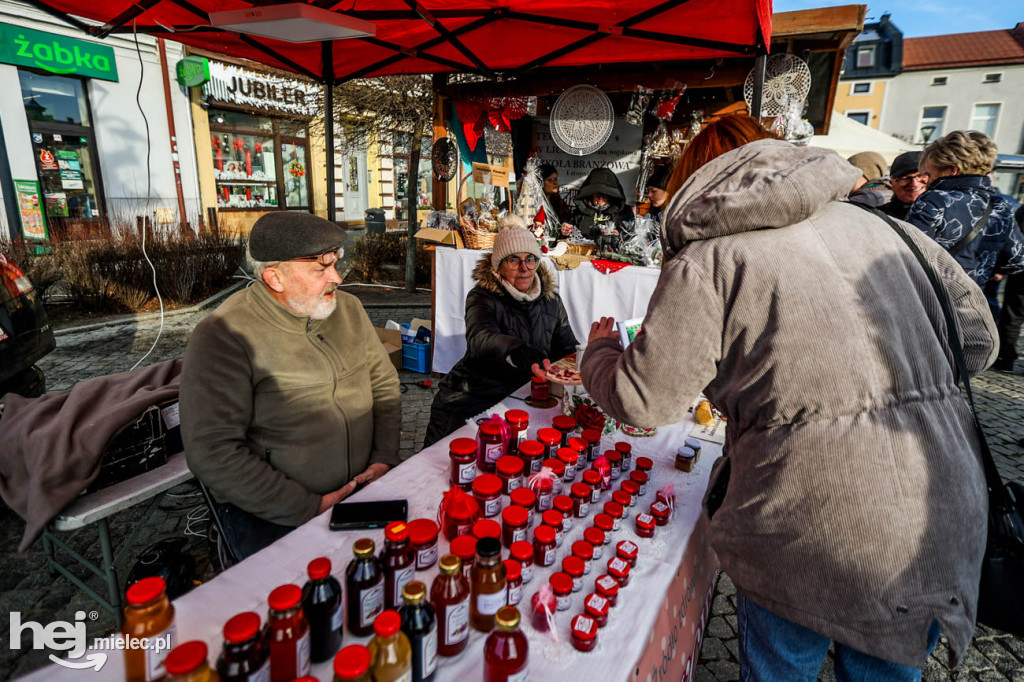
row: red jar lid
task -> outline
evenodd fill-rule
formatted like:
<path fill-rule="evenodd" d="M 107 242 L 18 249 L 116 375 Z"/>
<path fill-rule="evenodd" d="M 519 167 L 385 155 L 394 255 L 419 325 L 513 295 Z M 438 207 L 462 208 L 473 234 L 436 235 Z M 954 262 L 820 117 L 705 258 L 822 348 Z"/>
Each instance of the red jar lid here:
<path fill-rule="evenodd" d="M 614 557 L 607 562 L 608 574 L 615 578 L 623 578 L 629 575 L 630 569 L 629 565 L 626 561 L 619 557 Z"/>
<path fill-rule="evenodd" d="M 574 417 L 566 415 L 557 415 L 552 420 L 553 427 L 561 431 L 570 431 L 576 428 L 577 423 Z"/>
<path fill-rule="evenodd" d="M 592 444 L 600 442 L 601 436 L 601 431 L 596 429 L 587 429 L 583 430 L 581 435 L 583 439 L 587 442 Z"/>
<path fill-rule="evenodd" d="M 568 446 L 579 454 L 581 454 L 586 451 L 587 446 L 586 442 L 582 438 L 576 437 L 570 437 L 568 440 Z"/>
<path fill-rule="evenodd" d="M 622 458 L 622 453 L 616 450 L 607 450 L 604 457 L 608 460 L 609 464 L 614 464 L 618 463 L 621 464 Z"/>
<path fill-rule="evenodd" d="M 496 467 L 497 471 L 508 476 L 520 476 L 523 472 L 524 467 L 523 462 L 518 456 L 507 455 L 499 458 L 496 462 Z"/>
<path fill-rule="evenodd" d="M 460 535 L 450 542 L 450 551 L 460 558 L 464 562 L 474 558 L 476 553 L 476 548 L 477 538 L 471 535 Z"/>
<path fill-rule="evenodd" d="M 548 445 L 555 445 L 561 441 L 562 433 L 556 429 L 550 428 L 542 428 L 538 430 L 537 439 L 542 443 Z"/>
<path fill-rule="evenodd" d="M 539 377 L 535 375 L 531 375 L 531 382 L 535 384 L 541 385 L 545 385 L 551 383 L 547 379 Z"/>
<path fill-rule="evenodd" d="M 231 617 L 225 624 L 223 630 L 223 635 L 226 642 L 233 644 L 240 644 L 250 640 L 257 636 L 261 627 L 261 623 L 260 616 L 254 612 L 244 612 Z"/>
<path fill-rule="evenodd" d="M 437 523 L 430 519 L 421 518 L 412 520 L 408 524 L 410 540 L 415 545 L 427 545 L 437 540 L 439 532 L 439 527 Z"/>
<path fill-rule="evenodd" d="M 334 659 L 333 667 L 336 675 L 344 679 L 355 679 L 366 674 L 369 670 L 370 664 L 370 653 L 366 645 L 354 644 L 345 647 L 338 652 Z"/>
<path fill-rule="evenodd" d="M 307 567 L 307 571 L 308 575 L 311 580 L 321 580 L 329 576 L 332 566 L 330 560 L 324 557 L 320 557 L 311 561 Z"/>
<path fill-rule="evenodd" d="M 457 438 L 450 442 L 449 446 L 449 450 L 453 453 L 460 455 L 471 455 L 477 453 L 477 442 L 473 439 L 463 437 L 461 438 Z"/>
<path fill-rule="evenodd" d="M 286 584 L 278 587 L 273 590 L 268 597 L 268 604 L 270 608 L 275 611 L 286 611 L 299 605 L 301 598 L 301 590 L 297 585 L 291 584 Z"/>
<path fill-rule="evenodd" d="M 636 521 L 636 525 L 638 529 L 642 528 L 648 530 L 653 530 L 656 523 L 654 517 L 646 513 L 637 514 Z"/>
<path fill-rule="evenodd" d="M 645 485 L 648 481 L 649 477 L 647 473 L 643 471 L 639 470 L 635 470 L 630 473 L 630 480 L 634 482 L 640 486 Z"/>
<path fill-rule="evenodd" d="M 640 495 L 640 486 L 632 480 L 626 480 L 621 483 L 620 487 L 622 491 L 628 494 L 633 497 Z"/>
<path fill-rule="evenodd" d="M 578 462 L 579 454 L 575 449 L 568 447 L 560 448 L 556 451 L 556 457 L 567 466 L 573 466 Z"/>
<path fill-rule="evenodd" d="M 585 571 L 585 566 L 584 562 L 580 557 L 573 555 L 564 558 L 562 562 L 562 571 L 572 577 L 577 578 L 581 577 Z"/>
<path fill-rule="evenodd" d="M 527 439 L 519 443 L 518 449 L 521 454 L 531 458 L 536 458 L 542 456 L 544 449 L 544 445 L 536 440 Z"/>
<path fill-rule="evenodd" d="M 589 561 L 593 558 L 594 550 L 594 545 L 589 542 L 584 540 L 573 542 L 572 547 L 572 554 L 580 558 L 585 561 Z"/>
<path fill-rule="evenodd" d="M 514 425 L 518 428 L 520 428 L 528 424 L 529 420 L 529 413 L 523 410 L 514 409 L 506 411 L 504 417 L 507 422 Z"/>
<path fill-rule="evenodd" d="M 572 485 L 570 490 L 573 496 L 589 500 L 593 489 L 585 483 L 576 482 Z"/>
<path fill-rule="evenodd" d="M 573 506 L 572 500 L 569 496 L 563 495 L 559 495 L 554 498 L 552 503 L 554 508 L 555 509 L 563 513 L 563 515 L 567 514 L 571 514 Z"/>
<path fill-rule="evenodd" d="M 604 544 L 605 536 L 605 532 L 599 528 L 595 527 L 589 527 L 584 532 L 584 539 L 595 547 Z"/>
<path fill-rule="evenodd" d="M 614 518 L 621 518 L 624 513 L 624 509 L 622 505 L 614 501 L 606 502 L 603 508 L 604 513 Z"/>
<path fill-rule="evenodd" d="M 650 458 L 644 457 L 638 457 L 636 460 L 636 465 L 637 469 L 647 472 L 653 468 L 653 462 Z"/>
<path fill-rule="evenodd" d="M 531 489 L 527 487 L 521 487 L 512 491 L 510 495 L 510 500 L 512 504 L 528 509 L 536 506 L 536 493 Z"/>
<path fill-rule="evenodd" d="M 614 527 L 614 518 L 607 514 L 601 513 L 594 516 L 594 526 L 598 529 L 605 533 L 611 532 Z"/>
<path fill-rule="evenodd" d="M 501 527 L 499 523 L 490 519 L 483 519 L 475 523 L 472 527 L 471 534 L 479 540 L 485 538 L 491 538 L 500 539 L 501 533 Z"/>
<path fill-rule="evenodd" d="M 604 596 L 596 593 L 592 593 L 584 600 L 584 608 L 586 613 L 596 618 L 604 618 L 608 613 L 610 604 Z M 611 582 L 615 582 L 613 578 Z"/>
<path fill-rule="evenodd" d="M 179 645 L 171 650 L 167 655 L 164 661 L 165 672 L 169 675 L 185 675 L 194 671 L 206 662 L 208 651 L 207 646 L 204 641 L 194 640 Z"/>
<path fill-rule="evenodd" d="M 542 461 L 542 466 L 549 469 L 559 478 L 564 478 L 566 464 L 557 458 L 550 458 Z"/>
<path fill-rule="evenodd" d="M 638 554 L 638 546 L 630 540 L 619 541 L 617 548 L 617 555 L 622 558 L 628 561 L 635 560 Z"/>
<path fill-rule="evenodd" d="M 571 620 L 571 628 L 573 637 L 580 640 L 589 641 L 596 638 L 598 629 L 596 622 L 591 616 L 583 614 L 578 614 Z"/>
<path fill-rule="evenodd" d="M 552 509 L 543 512 L 541 518 L 542 524 L 549 526 L 556 530 L 561 529 L 563 523 L 564 515 L 559 511 Z"/>
<path fill-rule="evenodd" d="M 566 594 L 571 593 L 573 584 L 571 576 L 563 572 L 559 571 L 551 575 L 549 579 L 549 583 L 556 594 Z"/>
<path fill-rule="evenodd" d="M 598 577 L 595 581 L 595 587 L 599 594 L 609 599 L 614 598 L 619 590 L 619 582 L 607 574 Z"/>
<path fill-rule="evenodd" d="M 631 495 L 621 490 L 613 491 L 612 497 L 613 501 L 622 507 L 625 508 L 630 506 L 632 501 Z"/>
<path fill-rule="evenodd" d="M 552 526 L 542 525 L 535 529 L 534 534 L 536 541 L 542 544 L 550 544 L 555 542 L 555 530 Z"/>
<path fill-rule="evenodd" d="M 502 431 L 501 425 L 493 421 L 486 421 L 480 425 L 480 431 L 484 434 L 490 436 L 500 436 Z"/>
<path fill-rule="evenodd" d="M 593 487 L 600 485 L 601 481 L 601 475 L 597 470 L 589 469 L 583 473 L 583 482 Z"/>
<path fill-rule="evenodd" d="M 385 540 L 392 543 L 399 543 L 408 541 L 410 533 L 408 524 L 403 521 L 397 521 L 389 524 L 385 527 Z"/>
<path fill-rule="evenodd" d="M 388 638 L 394 636 L 400 630 L 401 620 L 399 613 L 394 610 L 388 609 L 379 614 L 374 621 L 374 632 L 377 637 L 384 638 Z"/>
<path fill-rule="evenodd" d="M 619 441 L 615 443 L 615 449 L 623 455 L 627 455 L 631 453 L 632 449 L 632 445 L 626 442 Z"/>
<path fill-rule="evenodd" d="M 517 505 L 511 505 L 502 511 L 502 518 L 504 523 L 511 527 L 525 526 L 528 520 L 528 509 Z"/>
<path fill-rule="evenodd" d="M 508 559 L 503 561 L 506 571 L 506 580 L 510 581 L 520 579 L 522 576 L 522 567 L 520 562 L 515 559 Z"/>
<path fill-rule="evenodd" d="M 485 473 L 478 476 L 474 479 L 472 487 L 475 494 L 485 497 L 491 497 L 499 494 L 502 487 L 502 481 L 497 475 Z"/>
<path fill-rule="evenodd" d="M 144 578 L 129 586 L 126 593 L 126 597 L 129 604 L 135 606 L 140 606 L 154 601 L 161 597 L 166 592 L 166 582 L 162 577 L 150 577 Z"/>
<path fill-rule="evenodd" d="M 534 553 L 533 546 L 528 541 L 515 541 L 510 547 L 510 556 L 520 562 L 531 560 L 531 562 Z"/>
<path fill-rule="evenodd" d="M 651 514 L 658 518 L 667 518 L 671 511 L 668 505 L 661 501 L 657 501 L 652 504 L 650 510 Z"/>

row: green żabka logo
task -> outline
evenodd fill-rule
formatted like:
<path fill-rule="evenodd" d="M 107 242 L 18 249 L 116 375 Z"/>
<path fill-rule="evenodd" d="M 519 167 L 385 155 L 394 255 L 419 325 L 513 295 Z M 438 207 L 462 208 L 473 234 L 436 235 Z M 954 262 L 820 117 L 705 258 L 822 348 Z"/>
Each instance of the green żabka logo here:
<path fill-rule="evenodd" d="M 117 82 L 118 78 L 113 48 L 108 46 L 8 24 L 0 24 L 0 62 L 41 69 L 56 74 L 90 77 Z"/>

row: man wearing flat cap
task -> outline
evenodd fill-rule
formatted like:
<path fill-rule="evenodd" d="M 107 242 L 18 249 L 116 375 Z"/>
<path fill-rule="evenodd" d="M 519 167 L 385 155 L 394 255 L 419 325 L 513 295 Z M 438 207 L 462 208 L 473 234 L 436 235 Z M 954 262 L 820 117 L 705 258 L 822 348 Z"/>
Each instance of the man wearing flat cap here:
<path fill-rule="evenodd" d="M 370 482 L 398 463 L 400 396 L 398 376 L 358 299 L 337 290 L 342 280 L 335 268 L 345 232 L 332 223 L 308 213 L 280 212 L 261 216 L 250 233 L 249 249 L 258 282 L 233 295 L 195 327 L 185 354 L 180 393 L 182 430 L 189 468 L 212 492 L 228 541 L 241 560 L 350 495 L 358 484 Z"/>
<path fill-rule="evenodd" d="M 928 175 L 920 171 L 918 167 L 921 155 L 921 151 L 913 151 L 904 153 L 896 157 L 890 169 L 890 177 L 893 193 L 892 199 L 885 204 L 879 207 L 881 211 L 897 219 L 905 220 L 911 205 L 927 188 L 929 180 Z"/>

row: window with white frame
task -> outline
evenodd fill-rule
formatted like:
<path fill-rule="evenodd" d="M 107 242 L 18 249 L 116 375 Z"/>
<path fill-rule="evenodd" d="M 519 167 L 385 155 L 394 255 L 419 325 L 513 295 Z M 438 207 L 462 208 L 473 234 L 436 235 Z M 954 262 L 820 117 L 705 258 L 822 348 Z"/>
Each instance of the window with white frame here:
<path fill-rule="evenodd" d="M 858 47 L 857 50 L 856 64 L 857 68 L 872 68 L 875 64 L 875 45 Z"/>
<path fill-rule="evenodd" d="M 946 114 L 946 106 L 927 106 L 922 108 L 922 113 L 920 122 L 917 133 L 917 141 L 920 143 L 927 143 L 935 140 L 942 136 L 944 127 L 944 121 Z"/>
<path fill-rule="evenodd" d="M 988 73 L 984 75 L 983 84 L 988 84 L 997 83 L 1001 82 L 1002 73 Z"/>
<path fill-rule="evenodd" d="M 994 136 L 995 130 L 1000 108 L 1000 105 L 996 103 L 990 103 L 986 104 L 974 104 L 970 126 L 970 129 L 984 133 L 990 137 Z"/>
<path fill-rule="evenodd" d="M 859 95 L 870 94 L 872 91 L 872 87 L 873 83 L 869 82 L 863 82 L 861 83 L 855 83 L 852 85 L 851 92 L 852 95 Z"/>
<path fill-rule="evenodd" d="M 864 125 L 869 125 L 871 115 L 871 111 L 846 111 L 845 116 Z"/>
<path fill-rule="evenodd" d="M 931 86 L 945 86 L 948 81 L 948 76 L 937 76 L 932 78 Z"/>

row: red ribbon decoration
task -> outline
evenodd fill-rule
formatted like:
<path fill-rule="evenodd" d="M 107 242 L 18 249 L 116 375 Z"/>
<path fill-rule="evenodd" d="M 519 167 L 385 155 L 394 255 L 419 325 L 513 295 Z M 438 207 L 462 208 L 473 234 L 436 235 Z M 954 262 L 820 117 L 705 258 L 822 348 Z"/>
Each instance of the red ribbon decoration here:
<path fill-rule="evenodd" d="M 258 142 L 254 142 L 254 149 L 256 153 L 261 153 L 263 152 L 263 148 L 262 143 Z"/>
<path fill-rule="evenodd" d="M 236 138 L 233 142 L 234 150 L 241 151 L 246 149 L 246 144 L 244 140 L 240 138 Z"/>
<path fill-rule="evenodd" d="M 251 153 L 247 148 L 245 151 L 245 168 L 247 176 L 252 176 L 252 162 Z"/>
<path fill-rule="evenodd" d="M 458 487 L 451 487 L 444 495 L 438 509 L 437 521 L 449 542 L 459 535 L 468 533 L 473 524 L 481 518 L 481 510 L 479 504 L 474 496 L 470 495 Z"/>
<path fill-rule="evenodd" d="M 630 265 L 629 263 L 603 259 L 594 259 L 590 262 L 598 271 L 604 274 L 608 274 L 616 272 Z"/>
<path fill-rule="evenodd" d="M 526 103 L 524 98 L 514 97 L 496 97 L 494 98 L 467 98 L 455 101 L 456 112 L 463 128 L 463 133 L 470 151 L 475 151 L 488 123 L 501 132 L 511 132 L 511 121 L 520 118 L 526 114 Z"/>

